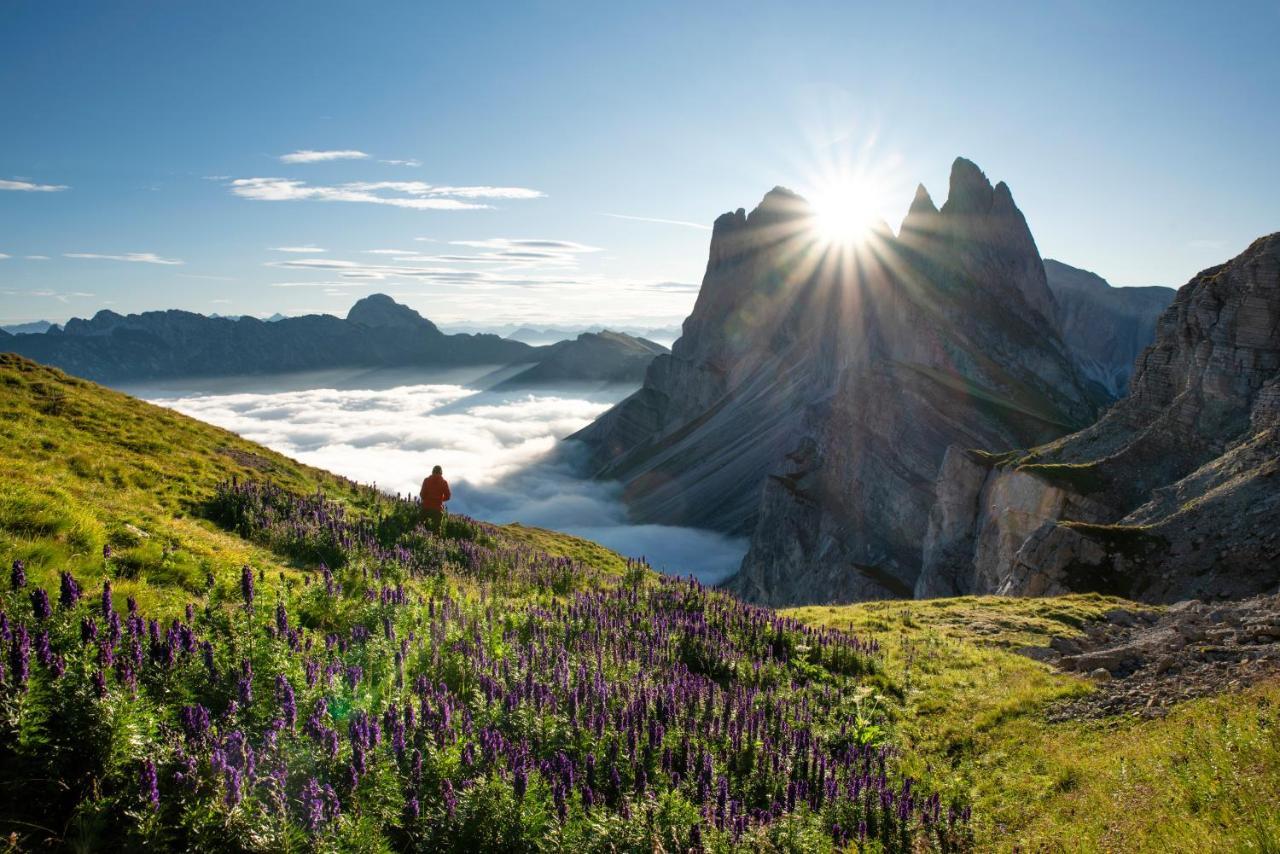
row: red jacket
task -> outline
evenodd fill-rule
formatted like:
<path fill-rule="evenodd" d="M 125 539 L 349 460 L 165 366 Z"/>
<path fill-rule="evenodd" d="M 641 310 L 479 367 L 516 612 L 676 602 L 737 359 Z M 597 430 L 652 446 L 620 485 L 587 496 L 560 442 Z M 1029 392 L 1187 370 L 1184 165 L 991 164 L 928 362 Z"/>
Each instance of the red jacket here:
<path fill-rule="evenodd" d="M 444 502 L 451 499 L 451 494 L 448 483 L 441 475 L 432 474 L 423 481 L 420 495 L 424 509 L 431 510 L 444 510 Z"/>

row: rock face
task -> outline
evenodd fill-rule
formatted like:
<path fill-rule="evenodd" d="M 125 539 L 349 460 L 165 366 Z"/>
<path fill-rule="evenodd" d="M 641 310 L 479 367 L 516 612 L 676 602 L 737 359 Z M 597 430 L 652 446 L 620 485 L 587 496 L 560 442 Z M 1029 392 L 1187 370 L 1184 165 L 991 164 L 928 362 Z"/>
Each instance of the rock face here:
<path fill-rule="evenodd" d="M 582 333 L 576 339 L 557 343 L 545 348 L 540 354 L 540 362 L 501 383 L 499 387 L 506 388 L 555 384 L 569 382 L 640 383 L 649 365 L 655 357 L 669 352 L 667 348 L 654 342 L 622 333 L 607 330 L 599 333 Z"/>
<path fill-rule="evenodd" d="M 1096 274 L 1050 259 L 1044 259 L 1044 265 L 1048 284 L 1057 305 L 1057 324 L 1060 334 L 1085 376 L 1101 384 L 1113 398 L 1126 395 L 1136 359 L 1154 338 L 1157 319 L 1173 300 L 1175 289 L 1163 287 L 1113 287 Z"/>
<path fill-rule="evenodd" d="M 940 477 L 926 540 L 924 569 L 915 589 L 920 596 L 994 592 L 1026 596 L 1088 589 L 1157 601 L 1185 598 L 1236 597 L 1271 591 L 1280 583 L 1280 306 L 1280 233 L 1258 239 L 1237 258 L 1201 273 L 1184 286 L 1158 321 L 1155 342 L 1138 358 L 1130 393 L 1092 427 L 1032 450 L 995 457 L 950 449 Z"/>
<path fill-rule="evenodd" d="M 750 536 L 750 549 L 729 587 L 744 598 L 773 605 L 909 595 L 916 581 L 937 474 L 948 445 L 997 449 L 1046 441 L 1092 421 L 1106 394 L 1082 377 L 1055 329 L 1057 309 L 1030 231 L 1005 184 L 993 186 L 973 163 L 959 158 L 953 166 L 948 199 L 940 211 L 921 186 L 897 237 L 883 227 L 860 248 L 826 245 L 818 237 L 807 202 L 777 187 L 749 214 L 740 209 L 715 221 L 707 268 L 697 302 L 671 352 L 652 361 L 642 388 L 573 438 L 585 444 L 594 475 L 623 480 L 631 512 L 637 520 L 704 526 Z"/>
<path fill-rule="evenodd" d="M 55 326 L 44 334 L 6 337 L 4 348 L 86 378 L 106 382 L 168 377 L 258 374 L 346 366 L 383 366 L 501 364 L 538 359 L 540 350 L 492 335 L 446 335 L 411 309 L 381 294 L 364 298 L 354 305 L 345 320 L 328 315 L 312 315 L 267 322 L 246 316 L 235 320 L 173 310 L 123 316 L 105 309 L 89 320 L 74 318 L 61 331 Z"/>

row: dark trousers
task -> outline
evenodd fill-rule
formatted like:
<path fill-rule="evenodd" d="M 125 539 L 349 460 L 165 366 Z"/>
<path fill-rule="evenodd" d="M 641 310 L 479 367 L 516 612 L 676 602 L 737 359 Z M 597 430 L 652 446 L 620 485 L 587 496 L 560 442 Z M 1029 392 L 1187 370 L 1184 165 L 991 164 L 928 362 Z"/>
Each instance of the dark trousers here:
<path fill-rule="evenodd" d="M 438 509 L 423 507 L 421 510 L 421 520 L 423 524 L 427 526 L 430 531 L 438 533 L 442 531 L 445 512 L 443 509 Z"/>

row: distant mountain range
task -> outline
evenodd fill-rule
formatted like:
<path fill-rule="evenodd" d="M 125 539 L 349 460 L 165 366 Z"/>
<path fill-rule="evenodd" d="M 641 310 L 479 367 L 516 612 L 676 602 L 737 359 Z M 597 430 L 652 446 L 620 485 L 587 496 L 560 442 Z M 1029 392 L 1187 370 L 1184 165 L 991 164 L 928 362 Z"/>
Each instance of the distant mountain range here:
<path fill-rule="evenodd" d="M 8 333 L 12 335 L 29 334 L 41 334 L 58 325 L 48 321 L 41 320 L 31 322 L 0 326 L 0 331 Z"/>
<path fill-rule="evenodd" d="M 604 382 L 639 382 L 653 353 L 666 352 L 664 347 L 621 333 L 595 335 L 549 347 L 537 347 L 493 335 L 445 334 L 423 316 L 385 295 L 376 294 L 357 301 L 344 319 L 325 314 L 264 320 L 246 316 L 230 319 L 174 310 L 125 315 L 105 310 L 88 319 L 73 318 L 62 328 L 52 326 L 41 334 L 0 334 L 0 350 L 14 352 L 92 380 L 110 383 L 160 378 L 262 374 L 352 366 L 375 367 L 490 365 L 529 365 L 505 384 L 517 385 L 526 373 L 530 382 L 593 380 Z"/>
<path fill-rule="evenodd" d="M 1277 314 L 1256 289 L 1241 285 L 1232 297 L 1240 311 L 1260 313 L 1246 328 L 1253 342 L 1241 349 L 1221 348 L 1234 327 L 1204 328 L 1222 279 L 1212 270 L 1202 274 L 1204 295 L 1190 302 L 1164 288 L 1118 289 L 1086 271 L 1043 260 L 1007 185 L 992 185 L 977 166 L 961 157 L 952 166 L 948 198 L 940 210 L 921 186 L 896 237 L 882 224 L 860 255 L 820 241 L 809 204 L 786 189 L 776 188 L 749 214 L 740 209 L 716 219 L 702 291 L 671 352 L 651 362 L 642 388 L 576 435 L 593 476 L 619 480 L 636 521 L 705 526 L 750 537 L 749 551 L 727 587 L 747 599 L 773 605 L 857 600 L 931 592 L 930 576 L 962 577 L 951 589 L 991 591 L 986 574 L 1012 571 L 1009 550 L 974 571 L 964 553 L 966 525 L 991 525 L 993 541 L 1017 550 L 1023 517 L 1033 529 L 1074 518 L 1048 496 L 1023 507 L 1013 497 L 991 492 L 990 515 L 975 520 L 977 492 L 943 487 L 961 448 L 993 456 L 1011 448 L 1046 447 L 1039 455 L 1070 466 L 1089 458 L 1137 491 L 1088 519 L 1117 519 L 1147 490 L 1208 460 L 1208 449 L 1232 442 L 1253 403 L 1244 388 L 1274 388 Z M 1219 362 L 1223 380 L 1196 386 L 1205 433 L 1175 429 L 1127 398 L 1107 414 L 1108 436 L 1142 436 L 1145 428 L 1188 440 L 1143 440 L 1146 468 L 1129 469 L 1102 459 L 1128 440 L 1112 437 L 1086 453 L 1057 453 L 1053 439 L 1087 428 L 1125 392 L 1135 359 L 1151 342 L 1159 316 L 1160 341 L 1138 359 L 1134 393 L 1171 401 L 1187 383 L 1167 378 L 1172 359 L 1189 369 L 1205 357 Z M 957 548 L 928 550 L 940 512 L 960 538 Z M 1097 589 L 1097 575 L 1054 575 L 1060 589 Z M 1126 587 L 1158 597 L 1179 584 Z M 1216 432 L 1209 418 L 1229 411 L 1233 427 Z M 1070 478 L 1077 470 L 1050 467 L 1046 477 Z M 1275 508 L 1264 503 L 1260 511 L 1276 531 Z M 1255 372 L 1245 382 L 1230 353 Z"/>

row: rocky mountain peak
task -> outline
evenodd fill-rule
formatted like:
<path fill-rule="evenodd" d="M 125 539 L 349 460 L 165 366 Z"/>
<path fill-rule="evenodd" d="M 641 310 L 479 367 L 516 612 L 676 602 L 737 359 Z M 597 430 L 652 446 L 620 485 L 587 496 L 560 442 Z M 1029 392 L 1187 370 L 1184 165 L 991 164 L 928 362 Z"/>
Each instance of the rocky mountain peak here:
<path fill-rule="evenodd" d="M 351 322 L 374 328 L 392 328 L 422 330 L 439 334 L 437 327 L 408 306 L 400 304 L 385 294 L 373 294 L 356 302 L 349 311 L 346 319 Z"/>
<path fill-rule="evenodd" d="M 900 234 L 905 234 L 912 231 L 928 231 L 936 228 L 936 218 L 939 212 L 929 193 L 923 184 L 918 184 L 914 197 L 900 228 Z"/>
<path fill-rule="evenodd" d="M 942 214 L 986 213 L 991 211 L 994 191 L 990 182 L 980 168 L 970 160 L 958 156 L 953 163 L 950 175 L 948 197 L 942 208 Z"/>

